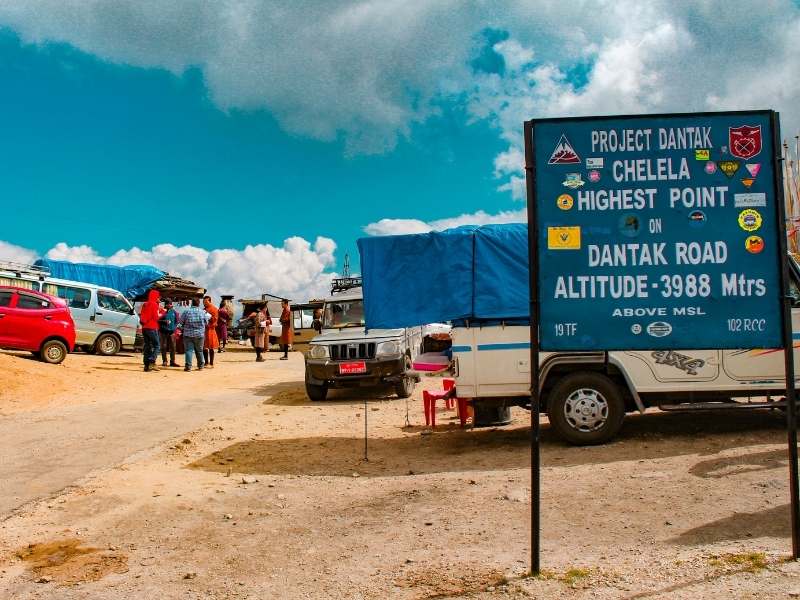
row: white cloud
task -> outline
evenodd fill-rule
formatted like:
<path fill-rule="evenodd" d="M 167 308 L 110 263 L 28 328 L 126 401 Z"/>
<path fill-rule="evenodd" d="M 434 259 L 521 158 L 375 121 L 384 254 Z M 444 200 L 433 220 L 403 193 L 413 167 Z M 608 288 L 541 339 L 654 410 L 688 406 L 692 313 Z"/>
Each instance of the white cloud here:
<path fill-rule="evenodd" d="M 0 261 L 5 261 L 14 262 L 22 264 L 29 264 L 36 260 L 37 256 L 37 252 L 0 240 Z"/>
<path fill-rule="evenodd" d="M 241 250 L 229 249 L 208 250 L 192 246 L 178 247 L 172 244 L 159 244 L 148 250 L 137 248 L 121 249 L 106 258 L 87 245 L 71 246 L 61 242 L 44 254 L 52 259 L 115 265 L 149 264 L 177 276 L 192 280 L 206 288 L 215 299 L 224 293 L 241 297 L 256 297 L 265 292 L 298 300 L 328 294 L 332 274 L 330 270 L 335 264 L 335 241 L 320 236 L 313 244 L 299 237 L 291 237 L 279 247 L 266 244 L 250 245 Z M 30 263 L 36 259 L 38 253 L 0 240 L 0 260 Z"/>
<path fill-rule="evenodd" d="M 527 214 L 526 209 L 511 211 L 502 211 L 496 214 L 488 214 L 484 211 L 431 221 L 427 222 L 415 219 L 385 219 L 369 224 L 363 228 L 366 234 L 373 236 L 424 233 L 432 231 L 440 231 L 464 225 L 478 225 L 508 223 L 527 222 Z"/>

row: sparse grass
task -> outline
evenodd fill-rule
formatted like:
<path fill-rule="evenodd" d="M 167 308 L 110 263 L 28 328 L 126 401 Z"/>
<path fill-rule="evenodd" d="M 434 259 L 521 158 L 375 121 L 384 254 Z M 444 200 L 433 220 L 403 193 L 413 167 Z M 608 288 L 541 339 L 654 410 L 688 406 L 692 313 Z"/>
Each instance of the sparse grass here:
<path fill-rule="evenodd" d="M 741 553 L 732 553 L 715 556 L 710 557 L 708 561 L 711 566 L 718 567 L 736 567 L 743 572 L 755 573 L 767 568 L 768 564 L 766 555 L 762 552 L 745 552 Z"/>
<path fill-rule="evenodd" d="M 542 580 L 553 580 L 562 582 L 571 587 L 575 587 L 579 582 L 592 574 L 595 569 L 580 567 L 572 567 L 561 573 L 550 570 L 542 570 L 536 578 Z"/>

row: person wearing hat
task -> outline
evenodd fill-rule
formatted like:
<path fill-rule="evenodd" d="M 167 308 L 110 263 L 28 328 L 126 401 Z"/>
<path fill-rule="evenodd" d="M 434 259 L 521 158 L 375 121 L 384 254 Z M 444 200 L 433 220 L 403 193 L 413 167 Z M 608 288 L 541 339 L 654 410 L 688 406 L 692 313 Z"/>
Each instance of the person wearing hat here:
<path fill-rule="evenodd" d="M 177 327 L 177 314 L 173 307 L 173 303 L 170 299 L 166 299 L 164 303 L 164 309 L 159 318 L 159 331 L 162 360 L 162 366 L 167 367 L 167 354 L 169 351 L 170 360 L 169 367 L 179 367 L 175 360 L 176 347 L 174 335 Z"/>

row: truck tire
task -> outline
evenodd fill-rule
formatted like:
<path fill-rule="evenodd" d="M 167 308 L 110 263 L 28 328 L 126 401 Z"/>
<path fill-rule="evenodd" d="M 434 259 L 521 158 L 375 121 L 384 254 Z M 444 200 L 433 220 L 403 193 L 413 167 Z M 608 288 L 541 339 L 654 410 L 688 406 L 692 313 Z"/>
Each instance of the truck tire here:
<path fill-rule="evenodd" d="M 325 400 L 327 396 L 328 388 L 326 385 L 317 385 L 306 382 L 306 392 L 310 400 L 316 402 Z"/>
<path fill-rule="evenodd" d="M 60 364 L 66 357 L 68 353 L 67 347 L 63 342 L 56 340 L 48 340 L 42 346 L 39 355 L 41 360 L 46 363 L 53 364 Z"/>
<path fill-rule="evenodd" d="M 99 336 L 95 341 L 94 348 L 95 353 L 102 356 L 112 356 L 118 353 L 121 348 L 121 341 L 113 334 L 106 333 Z"/>
<path fill-rule="evenodd" d="M 395 386 L 395 392 L 400 399 L 404 399 L 410 397 L 413 393 L 415 388 L 416 382 L 412 377 L 403 377 Z M 410 370 L 412 366 L 410 357 L 406 357 L 405 364 L 405 369 L 406 371 Z"/>
<path fill-rule="evenodd" d="M 611 380 L 602 374 L 590 372 L 582 372 L 569 375 L 560 380 L 548 395 L 548 416 L 550 423 L 559 435 L 568 442 L 577 445 L 592 445 L 601 444 L 613 438 L 620 431 L 625 415 L 625 406 L 618 386 Z"/>

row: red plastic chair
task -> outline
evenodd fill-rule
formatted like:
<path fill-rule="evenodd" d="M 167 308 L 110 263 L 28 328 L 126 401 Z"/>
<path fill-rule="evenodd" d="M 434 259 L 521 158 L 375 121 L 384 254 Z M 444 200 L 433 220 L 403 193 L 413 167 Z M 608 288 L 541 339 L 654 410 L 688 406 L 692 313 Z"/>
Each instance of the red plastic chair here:
<path fill-rule="evenodd" d="M 444 378 L 443 383 L 444 392 L 440 393 L 435 393 L 427 391 L 423 391 L 423 405 L 426 423 L 426 426 L 435 427 L 436 423 L 435 413 L 436 407 L 436 401 L 440 399 L 444 399 L 446 408 L 451 409 L 455 406 L 455 401 L 451 392 L 455 386 L 455 380 L 450 378 Z"/>

